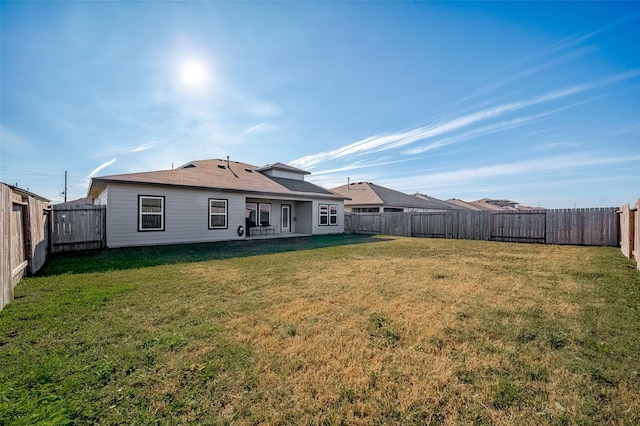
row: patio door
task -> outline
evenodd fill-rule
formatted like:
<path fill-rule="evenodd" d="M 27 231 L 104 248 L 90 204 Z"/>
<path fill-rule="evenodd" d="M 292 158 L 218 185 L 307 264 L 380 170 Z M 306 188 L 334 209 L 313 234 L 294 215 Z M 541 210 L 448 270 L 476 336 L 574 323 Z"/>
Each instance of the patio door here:
<path fill-rule="evenodd" d="M 282 232 L 291 232 L 290 226 L 291 222 L 291 214 L 290 216 L 291 206 L 289 205 L 284 204 L 282 205 L 281 206 L 281 228 Z"/>

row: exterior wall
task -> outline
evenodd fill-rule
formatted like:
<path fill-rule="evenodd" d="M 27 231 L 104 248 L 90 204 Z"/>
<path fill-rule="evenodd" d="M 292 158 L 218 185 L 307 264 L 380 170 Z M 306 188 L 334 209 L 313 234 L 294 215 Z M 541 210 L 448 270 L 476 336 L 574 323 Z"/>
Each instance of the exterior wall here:
<path fill-rule="evenodd" d="M 310 200 L 306 202 L 296 202 L 293 211 L 292 217 L 296 219 L 292 222 L 292 230 L 298 233 L 311 234 L 313 231 L 313 204 Z"/>
<path fill-rule="evenodd" d="M 101 205 L 107 205 L 109 187 L 108 187 L 99 195 L 94 204 Z"/>
<path fill-rule="evenodd" d="M 239 236 L 237 232 L 239 226 L 245 226 L 246 202 L 267 203 L 271 205 L 271 224 L 275 229 L 274 235 L 282 234 L 281 211 L 282 204 L 291 205 L 291 232 L 310 234 L 331 234 L 344 232 L 344 205 L 342 200 L 312 201 L 300 201 L 265 198 L 247 197 L 243 194 L 217 191 L 128 184 L 111 185 L 96 199 L 96 203 L 106 204 L 107 238 L 106 246 L 111 248 L 118 247 L 169 244 L 207 242 L 244 239 L 245 235 Z M 138 231 L 138 196 L 164 196 L 164 231 Z M 208 229 L 208 202 L 210 198 L 227 200 L 227 229 Z M 338 225 L 326 226 L 319 226 L 319 204 L 331 204 L 338 205 Z"/>
<path fill-rule="evenodd" d="M 344 201 L 340 200 L 321 200 L 323 201 L 314 200 L 312 204 L 312 235 L 326 234 L 344 233 Z M 319 204 L 329 204 L 338 205 L 338 225 L 319 225 Z"/>
<path fill-rule="evenodd" d="M 203 242 L 243 239 L 237 232 L 238 227 L 245 225 L 245 195 L 224 192 L 130 185 L 111 185 L 108 190 L 107 215 L 107 247 L 116 247 Z M 165 196 L 165 231 L 138 231 L 138 195 Z M 208 229 L 208 202 L 209 198 L 224 199 L 228 200 L 227 229 Z"/>

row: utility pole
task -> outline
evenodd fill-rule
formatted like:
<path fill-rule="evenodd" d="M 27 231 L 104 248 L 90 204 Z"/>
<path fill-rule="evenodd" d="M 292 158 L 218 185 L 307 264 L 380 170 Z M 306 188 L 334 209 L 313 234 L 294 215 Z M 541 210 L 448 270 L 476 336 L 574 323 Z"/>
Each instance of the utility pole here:
<path fill-rule="evenodd" d="M 67 200 L 67 172 L 65 169 L 64 182 L 64 201 L 66 204 Z"/>

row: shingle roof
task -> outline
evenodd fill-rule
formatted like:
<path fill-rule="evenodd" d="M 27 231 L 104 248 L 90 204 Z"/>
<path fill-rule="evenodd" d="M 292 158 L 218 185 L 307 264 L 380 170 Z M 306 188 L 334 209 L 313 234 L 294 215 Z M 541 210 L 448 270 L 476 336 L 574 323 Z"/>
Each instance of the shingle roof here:
<path fill-rule="evenodd" d="M 357 182 L 331 189 L 333 191 L 352 199 L 349 201 L 345 201 L 345 206 L 382 206 L 402 208 L 411 208 L 437 210 L 454 209 L 455 207 L 434 198 L 426 199 L 420 198 L 391 189 L 367 182 Z"/>
<path fill-rule="evenodd" d="M 277 169 L 292 172 L 306 175 L 310 174 L 310 172 L 290 166 L 289 165 L 278 162 L 266 165 L 257 169 L 257 171 L 264 171 L 270 169 Z"/>
<path fill-rule="evenodd" d="M 303 195 L 307 197 L 311 194 L 318 197 L 324 198 L 343 199 L 340 195 L 335 194 L 309 182 L 299 181 L 304 183 L 296 187 L 280 182 L 260 172 L 259 170 L 267 170 L 250 164 L 219 159 L 201 160 L 190 162 L 177 169 L 114 175 L 97 177 L 93 178 L 89 189 L 88 198 L 96 198 L 108 183 L 125 183 L 159 185 L 222 190 L 228 191 L 286 195 Z"/>
<path fill-rule="evenodd" d="M 470 203 L 459 199 L 447 199 L 446 202 L 457 205 L 464 209 L 476 211 L 488 210 L 486 208 L 482 208 L 481 206 L 474 205 L 474 203 Z"/>
<path fill-rule="evenodd" d="M 463 210 L 464 208 L 455 204 L 445 201 L 423 194 L 416 192 L 412 196 L 420 198 L 429 202 L 435 207 L 451 210 Z"/>

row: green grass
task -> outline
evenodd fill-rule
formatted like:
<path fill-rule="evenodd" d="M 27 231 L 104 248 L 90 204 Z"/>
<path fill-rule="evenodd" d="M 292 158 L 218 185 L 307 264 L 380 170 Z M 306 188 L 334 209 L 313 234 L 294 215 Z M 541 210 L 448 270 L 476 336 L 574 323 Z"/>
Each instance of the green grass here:
<path fill-rule="evenodd" d="M 25 279 L 16 287 L 16 299 L 0 313 L 0 424 L 585 424 L 640 424 L 640 273 L 614 248 L 552 246 L 486 242 L 340 235 L 325 237 L 110 250 L 52 259 L 38 277 Z"/>

